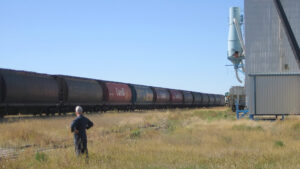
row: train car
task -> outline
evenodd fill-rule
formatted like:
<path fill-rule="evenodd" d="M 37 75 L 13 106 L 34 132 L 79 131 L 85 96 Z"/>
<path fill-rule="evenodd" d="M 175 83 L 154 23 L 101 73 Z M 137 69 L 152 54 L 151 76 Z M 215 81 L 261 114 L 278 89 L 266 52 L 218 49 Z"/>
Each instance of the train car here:
<path fill-rule="evenodd" d="M 204 93 L 202 93 L 202 106 L 208 106 L 209 104 L 209 98 L 208 94 Z"/>
<path fill-rule="evenodd" d="M 154 97 L 155 107 L 160 108 L 166 108 L 170 106 L 170 94 L 168 90 L 169 89 L 160 88 L 156 87 L 152 87 L 152 89 L 154 93 Z"/>
<path fill-rule="evenodd" d="M 130 87 L 132 92 L 132 101 L 134 108 L 147 109 L 152 107 L 154 103 L 154 95 L 153 91 L 150 86 L 145 86 L 139 85 L 129 84 Z"/>
<path fill-rule="evenodd" d="M 92 79 L 80 78 L 77 77 L 65 76 L 58 75 L 54 77 L 56 77 L 60 83 L 60 87 L 62 94 L 62 100 L 64 104 L 64 106 L 67 106 L 71 108 L 71 110 L 74 110 L 74 106 L 79 105 L 83 106 L 85 110 L 96 109 L 100 110 L 100 107 L 103 103 L 103 89 L 101 85 L 100 85 L 98 81 Z"/>
<path fill-rule="evenodd" d="M 172 89 L 167 90 L 169 91 L 170 95 L 170 100 L 171 104 L 175 107 L 179 107 L 183 105 L 183 93 L 181 91 Z"/>
<path fill-rule="evenodd" d="M 221 96 L 219 95 L 214 95 L 215 99 L 215 104 L 213 105 L 217 106 L 220 106 L 221 102 Z"/>
<path fill-rule="evenodd" d="M 183 95 L 183 103 L 185 107 L 189 106 L 193 104 L 193 100 L 194 100 L 192 92 L 186 91 L 182 91 Z"/>
<path fill-rule="evenodd" d="M 220 106 L 225 106 L 225 96 L 223 95 L 219 95 L 221 100 L 220 103 L 219 107 Z"/>
<path fill-rule="evenodd" d="M 215 98 L 213 94 L 208 94 L 209 98 L 209 104 L 207 105 L 211 106 L 214 106 L 215 104 Z"/>
<path fill-rule="evenodd" d="M 56 79 L 51 76 L 44 74 L 40 74 L 31 72 L 19 71 L 4 69 L 0 69 L 1 83 L 1 109 L 5 109 L 6 113 L 14 114 L 21 113 L 38 113 L 43 111 L 46 112 L 50 112 L 50 109 L 58 106 L 59 102 L 59 85 Z"/>
<path fill-rule="evenodd" d="M 100 84 L 101 84 L 103 89 L 103 93 L 105 104 L 105 106 L 109 109 L 129 109 L 130 106 L 131 108 L 132 102 L 132 94 L 131 89 L 127 84 L 112 82 L 101 81 Z"/>
<path fill-rule="evenodd" d="M 193 94 L 194 100 L 193 105 L 197 107 L 202 106 L 202 93 L 196 92 L 191 93 Z"/>

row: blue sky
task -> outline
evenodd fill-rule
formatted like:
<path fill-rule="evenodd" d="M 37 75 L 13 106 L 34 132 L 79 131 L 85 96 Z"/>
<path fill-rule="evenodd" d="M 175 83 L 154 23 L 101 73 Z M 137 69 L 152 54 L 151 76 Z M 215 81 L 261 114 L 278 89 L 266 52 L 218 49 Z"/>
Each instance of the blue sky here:
<path fill-rule="evenodd" d="M 227 50 L 228 16 L 229 7 L 234 6 L 243 7 L 243 0 L 104 0 L 91 0 L 85 1 L 77 0 L 4 0 L 0 2 L 0 67 L 13 69 L 24 70 L 53 74 L 62 74 L 133 83 L 204 92 L 224 94 L 233 85 L 238 85 L 233 68 L 224 66 L 230 64 L 226 57 Z"/>

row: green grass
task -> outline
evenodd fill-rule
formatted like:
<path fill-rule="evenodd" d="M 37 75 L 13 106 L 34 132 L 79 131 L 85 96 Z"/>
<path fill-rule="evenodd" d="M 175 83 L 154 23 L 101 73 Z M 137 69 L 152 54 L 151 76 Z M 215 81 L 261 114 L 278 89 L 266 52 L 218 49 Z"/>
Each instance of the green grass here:
<path fill-rule="evenodd" d="M 144 113 L 112 113 L 87 115 L 96 125 L 87 132 L 88 136 L 89 160 L 82 158 L 77 158 L 74 151 L 72 134 L 70 132 L 69 126 L 74 117 L 69 117 L 50 119 L 32 119 L 0 124 L 1 135 L 0 140 L 0 147 L 20 147 L 26 145 L 34 145 L 20 149 L 17 159 L 1 159 L 0 168 L 19 169 L 19 168 L 50 169 L 56 168 L 69 169 L 81 168 L 88 169 L 102 168 L 107 169 L 123 169 L 127 168 L 134 169 L 211 169 L 255 169 L 278 168 L 291 169 L 300 168 L 300 144 L 299 139 L 300 121 L 299 117 L 289 117 L 284 121 L 271 122 L 263 121 L 235 120 L 235 115 L 226 108 L 212 108 L 208 109 L 195 109 L 157 110 Z M 45 147 L 48 151 L 42 151 Z"/>

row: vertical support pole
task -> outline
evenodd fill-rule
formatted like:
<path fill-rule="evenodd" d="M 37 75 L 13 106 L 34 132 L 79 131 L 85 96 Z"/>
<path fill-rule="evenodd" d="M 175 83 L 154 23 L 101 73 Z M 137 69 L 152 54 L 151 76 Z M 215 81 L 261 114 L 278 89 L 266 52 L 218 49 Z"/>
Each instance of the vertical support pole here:
<path fill-rule="evenodd" d="M 241 118 L 240 117 L 239 103 L 239 101 L 240 93 L 236 93 L 237 95 L 236 101 L 235 106 L 236 104 L 236 109 L 237 119 Z"/>
<path fill-rule="evenodd" d="M 235 103 L 236 111 L 236 116 L 238 120 L 240 116 L 239 113 L 240 113 L 238 104 L 239 104 L 238 98 Z"/>
<path fill-rule="evenodd" d="M 254 115 L 252 114 L 250 114 L 249 117 L 250 120 L 254 120 Z"/>
<path fill-rule="evenodd" d="M 258 114 L 257 113 L 257 105 L 256 100 L 257 102 L 256 95 L 256 76 L 257 75 L 253 76 L 254 84 L 254 115 Z"/>

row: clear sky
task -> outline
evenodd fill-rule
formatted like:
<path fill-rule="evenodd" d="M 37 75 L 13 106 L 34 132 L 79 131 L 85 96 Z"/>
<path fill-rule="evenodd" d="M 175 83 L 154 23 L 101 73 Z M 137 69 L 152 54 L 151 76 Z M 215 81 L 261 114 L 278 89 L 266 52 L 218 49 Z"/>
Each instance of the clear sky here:
<path fill-rule="evenodd" d="M 53 74 L 61 74 L 148 85 L 212 93 L 224 94 L 233 85 L 238 85 L 233 68 L 224 66 L 231 63 L 227 60 L 228 11 L 230 6 L 238 6 L 243 7 L 243 0 L 85 0 L 1 0 L 0 5 L 0 67 L 13 69 L 24 70 Z"/>

